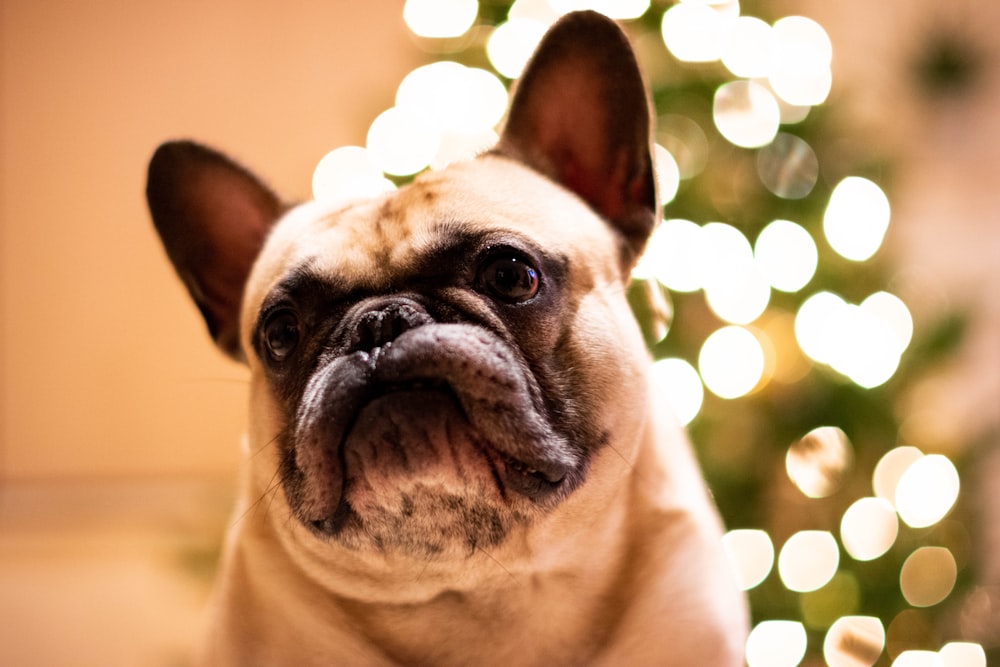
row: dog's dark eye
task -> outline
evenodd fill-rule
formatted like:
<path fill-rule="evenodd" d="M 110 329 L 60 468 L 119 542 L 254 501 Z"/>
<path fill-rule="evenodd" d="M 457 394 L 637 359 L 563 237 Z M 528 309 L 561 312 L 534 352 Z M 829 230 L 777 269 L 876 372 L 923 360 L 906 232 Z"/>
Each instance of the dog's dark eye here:
<path fill-rule="evenodd" d="M 264 347 L 272 360 L 280 362 L 287 358 L 295 349 L 299 341 L 300 336 L 299 321 L 295 314 L 288 310 L 278 312 L 269 318 L 264 326 L 263 337 Z"/>
<path fill-rule="evenodd" d="M 515 254 L 506 253 L 490 258 L 483 267 L 481 275 L 482 283 L 490 293 L 503 300 L 511 303 L 527 301 L 537 294 L 539 287 L 540 281 L 538 272 L 532 264 L 520 256 Z"/>

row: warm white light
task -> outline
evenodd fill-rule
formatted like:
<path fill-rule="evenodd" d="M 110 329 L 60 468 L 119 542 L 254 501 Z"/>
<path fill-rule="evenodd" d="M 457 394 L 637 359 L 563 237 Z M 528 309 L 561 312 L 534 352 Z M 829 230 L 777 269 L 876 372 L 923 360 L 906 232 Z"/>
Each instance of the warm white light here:
<path fill-rule="evenodd" d="M 659 144 L 655 144 L 653 154 L 660 201 L 661 205 L 669 204 L 675 197 L 680 184 L 680 172 L 677 162 L 672 154 L 665 148 Z"/>
<path fill-rule="evenodd" d="M 941 648 L 939 655 L 942 661 L 943 667 L 987 667 L 986 655 L 983 648 L 980 644 L 971 642 L 950 642 Z"/>
<path fill-rule="evenodd" d="M 701 267 L 699 263 L 698 252 L 701 227 L 693 222 L 681 219 L 670 219 L 662 222 L 654 231 L 651 237 L 641 263 L 649 274 L 655 276 L 656 280 L 669 289 L 679 292 L 691 292 L 701 288 Z"/>
<path fill-rule="evenodd" d="M 908 308 L 903 301 L 894 295 L 884 291 L 880 291 L 869 296 L 860 304 L 860 308 L 886 324 L 893 335 L 895 342 L 897 354 L 901 354 L 907 347 L 912 339 L 913 329 L 913 320 Z"/>
<path fill-rule="evenodd" d="M 708 223 L 703 227 L 697 239 L 698 247 L 696 261 L 700 271 L 702 284 L 709 307 L 722 319 L 733 324 L 748 324 L 761 315 L 767 307 L 770 297 L 770 286 L 754 262 L 751 247 L 745 236 L 735 227 L 722 223 Z"/>
<path fill-rule="evenodd" d="M 735 145 L 746 148 L 756 148 L 767 144 L 775 138 L 780 124 L 780 109 L 772 93 L 764 87 L 751 81 L 741 80 L 723 84 L 716 91 L 713 103 L 713 118 L 716 126 L 722 136 Z"/>
<path fill-rule="evenodd" d="M 699 354 L 698 365 L 701 376 L 707 388 L 721 398 L 730 399 L 742 396 L 753 390 L 760 380 L 764 369 L 764 354 L 760 343 L 755 336 L 743 327 L 735 326 L 726 326 L 712 333 L 704 342 Z"/>
<path fill-rule="evenodd" d="M 842 298 L 830 292 L 823 291 L 807 298 L 800 307 L 795 319 L 795 331 L 796 339 L 803 352 L 812 359 L 821 363 L 829 363 L 837 356 L 840 343 L 839 339 L 842 327 L 842 314 L 847 305 Z"/>
<path fill-rule="evenodd" d="M 665 358 L 657 361 L 653 364 L 653 374 L 660 394 L 682 425 L 686 425 L 691 422 L 701 409 L 704 393 L 701 379 L 694 367 L 685 360 L 677 358 Z"/>
<path fill-rule="evenodd" d="M 866 497 L 854 502 L 844 513 L 840 527 L 841 540 L 847 553 L 857 561 L 870 561 L 883 555 L 892 547 L 898 535 L 898 519 L 892 504 L 882 498 Z"/>
<path fill-rule="evenodd" d="M 885 646 L 886 633 L 881 621 L 877 617 L 863 616 L 845 616 L 836 620 L 831 626 L 826 635 L 823 646 L 823 653 L 828 667 L 871 667 L 879 658 Z"/>
<path fill-rule="evenodd" d="M 818 251 L 810 234 L 802 226 L 787 220 L 775 220 L 761 231 L 754 245 L 754 259 L 773 288 L 785 292 L 793 293 L 803 288 L 814 276 L 818 263 Z"/>
<path fill-rule="evenodd" d="M 478 11 L 478 0 L 406 0 L 403 10 L 403 18 L 410 30 L 418 36 L 430 38 L 444 38 L 457 37 L 465 33 L 475 21 Z"/>
<path fill-rule="evenodd" d="M 769 536 L 764 530 L 750 529 L 738 529 L 727 532 L 723 537 L 723 545 L 736 577 L 738 583 L 742 590 L 749 590 L 763 582 L 772 569 L 774 560 L 774 546 Z"/>
<path fill-rule="evenodd" d="M 810 145 L 802 139 L 789 133 L 779 132 L 773 141 L 758 152 L 757 161 L 757 172 L 764 186 L 777 196 L 787 199 L 800 199 L 808 195 L 813 189 L 818 179 L 819 171 L 818 158 Z M 782 110 L 782 123 L 788 122 Z"/>
<path fill-rule="evenodd" d="M 887 197 L 878 185 L 867 179 L 859 177 L 846 177 L 834 188 L 824 215 L 823 228 L 827 239 L 833 249 L 845 258 L 856 261 L 868 260 L 881 246 L 890 221 L 890 205 Z"/>
<path fill-rule="evenodd" d="M 599 12 L 611 18 L 622 20 L 626 20 L 638 18 L 648 10 L 650 4 L 649 0 L 549 0 L 549 4 L 560 14 L 579 10 L 591 10 Z"/>
<path fill-rule="evenodd" d="M 804 530 L 793 534 L 782 547 L 778 560 L 778 570 L 782 581 L 789 590 L 800 592 L 808 592 L 817 590 L 827 584 L 836 572 L 839 564 L 839 551 L 835 538 L 828 531 Z"/>
<path fill-rule="evenodd" d="M 938 653 L 932 651 L 916 650 L 907 650 L 900 653 L 892 663 L 892 667 L 945 667 Z"/>
<path fill-rule="evenodd" d="M 925 455 L 917 447 L 907 446 L 895 448 L 884 454 L 876 465 L 873 474 L 873 489 L 877 497 L 885 500 L 894 503 L 899 482 L 906 470 L 915 462 Z"/>
<path fill-rule="evenodd" d="M 791 105 L 806 106 L 821 104 L 828 96 L 832 83 L 831 69 L 832 49 L 830 40 L 822 26 L 810 19 L 798 15 L 777 20 L 773 28 L 769 81 L 776 94 Z"/>
<path fill-rule="evenodd" d="M 530 57 L 547 29 L 546 24 L 537 20 L 525 18 L 513 18 L 495 28 L 487 42 L 487 54 L 493 67 L 504 76 L 513 79 L 520 75 Z"/>
<path fill-rule="evenodd" d="M 900 477 L 895 493 L 895 505 L 901 519 L 911 527 L 922 528 L 936 524 L 948 514 L 957 500 L 960 488 L 960 478 L 954 465 L 945 455 L 933 454 L 920 458 L 912 463 Z"/>
<path fill-rule="evenodd" d="M 450 61 L 440 61 L 419 67 L 409 73 L 400 84 L 397 90 L 395 106 L 419 118 L 425 123 L 444 131 L 471 133 L 493 128 L 503 116 L 507 103 L 507 90 L 495 75 L 482 69 L 472 68 Z"/>
<path fill-rule="evenodd" d="M 901 568 L 900 585 L 903 596 L 909 604 L 915 607 L 928 607 L 938 604 L 950 595 L 957 580 L 957 565 L 953 556 L 946 547 L 920 547 L 908 557 Z"/>
<path fill-rule="evenodd" d="M 438 150 L 430 164 L 432 169 L 440 169 L 453 162 L 471 159 L 495 145 L 499 137 L 495 131 L 487 129 L 474 132 L 468 132 L 446 131 L 442 133 Z"/>
<path fill-rule="evenodd" d="M 667 48 L 678 60 L 686 62 L 713 62 L 721 57 L 723 40 L 728 19 L 725 15 L 708 4 L 689 2 L 681 2 L 670 7 L 662 17 L 661 34 Z"/>
<path fill-rule="evenodd" d="M 746 659 L 748 667 L 796 667 L 804 658 L 808 643 L 805 628 L 801 623 L 794 621 L 771 620 L 761 622 L 754 627 L 747 639 L 746 646 Z"/>
<path fill-rule="evenodd" d="M 888 324 L 871 312 L 852 304 L 847 304 L 840 311 L 839 339 L 835 355 L 828 363 L 836 370 L 846 376 L 863 388 L 872 388 L 882 385 L 892 377 L 899 365 L 901 351 L 898 346 L 897 340 Z"/>
<path fill-rule="evenodd" d="M 393 107 L 380 114 L 372 123 L 368 132 L 366 146 L 374 161 L 384 173 L 401 176 L 413 174 L 427 167 L 438 150 L 439 134 L 436 129 L 429 125 L 418 116 L 399 108 Z"/>
<path fill-rule="evenodd" d="M 791 480 L 805 496 L 812 498 L 826 497 L 838 490 L 852 467 L 854 459 L 853 450 L 845 433 L 839 427 L 823 426 L 814 429 L 790 446 L 786 454 L 786 472 Z"/>
<path fill-rule="evenodd" d="M 772 27 L 759 18 L 748 16 L 740 16 L 729 23 L 724 39 L 721 58 L 723 63 L 734 75 L 745 78 L 755 78 L 766 77 L 770 68 Z"/>
<path fill-rule="evenodd" d="M 344 146 L 327 153 L 318 163 L 313 173 L 312 182 L 313 197 L 318 201 L 331 202 L 346 201 L 350 199 L 374 196 L 395 189 L 395 185 L 384 177 L 382 172 L 365 149 L 357 146 Z"/>

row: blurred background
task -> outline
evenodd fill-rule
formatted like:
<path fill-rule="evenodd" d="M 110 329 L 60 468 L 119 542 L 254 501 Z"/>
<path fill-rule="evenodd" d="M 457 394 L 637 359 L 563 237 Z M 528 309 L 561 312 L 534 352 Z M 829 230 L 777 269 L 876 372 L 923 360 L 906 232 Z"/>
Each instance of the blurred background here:
<path fill-rule="evenodd" d="M 637 274 L 632 293 L 663 382 L 665 406 L 687 421 L 729 529 L 726 544 L 753 604 L 755 628 L 747 653 L 749 665 L 984 665 L 1000 655 L 1000 347 L 1000 190 L 994 182 L 1000 162 L 1000 5 L 989 0 L 662 2 L 603 2 L 629 29 L 655 96 L 665 223 Z M 158 143 L 172 137 L 202 139 L 247 164 L 290 201 L 396 186 L 418 171 L 489 143 L 508 84 L 545 25 L 570 7 L 602 4 L 569 0 L 377 2 L 176 2 L 168 4 L 0 0 L 0 663 L 12 665 L 187 665 L 235 490 L 246 410 L 246 372 L 215 351 L 156 239 L 143 199 L 146 162 Z"/>

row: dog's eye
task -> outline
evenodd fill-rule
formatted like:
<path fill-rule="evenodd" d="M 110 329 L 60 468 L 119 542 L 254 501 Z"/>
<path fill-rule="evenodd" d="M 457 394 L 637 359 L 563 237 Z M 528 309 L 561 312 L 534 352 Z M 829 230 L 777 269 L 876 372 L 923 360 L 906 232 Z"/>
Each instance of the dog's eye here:
<path fill-rule="evenodd" d="M 266 350 L 272 360 L 281 362 L 292 353 L 298 344 L 300 336 L 299 322 L 295 314 L 290 311 L 280 311 L 269 318 L 265 325 L 263 339 Z"/>
<path fill-rule="evenodd" d="M 483 267 L 481 275 L 483 285 L 495 296 L 510 303 L 527 301 L 537 294 L 539 287 L 540 281 L 538 272 L 530 262 L 518 255 L 506 253 L 492 257 L 487 261 Z"/>

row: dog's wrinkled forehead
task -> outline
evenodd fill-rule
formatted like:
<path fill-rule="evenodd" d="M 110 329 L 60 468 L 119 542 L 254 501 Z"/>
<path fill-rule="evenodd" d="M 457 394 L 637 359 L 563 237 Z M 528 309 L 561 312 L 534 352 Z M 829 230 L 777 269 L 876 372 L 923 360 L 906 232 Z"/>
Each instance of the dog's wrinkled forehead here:
<path fill-rule="evenodd" d="M 303 266 L 373 292 L 386 288 L 434 249 L 449 241 L 448 236 L 491 236 L 500 242 L 504 234 L 529 239 L 546 252 L 569 257 L 595 279 L 618 280 L 616 238 L 601 218 L 574 195 L 526 167 L 502 157 L 490 156 L 425 174 L 411 184 L 383 197 L 332 206 L 313 201 L 292 210 L 273 231 L 254 268 L 254 276 L 248 283 L 245 306 L 253 313 L 270 289 L 286 275 Z"/>

